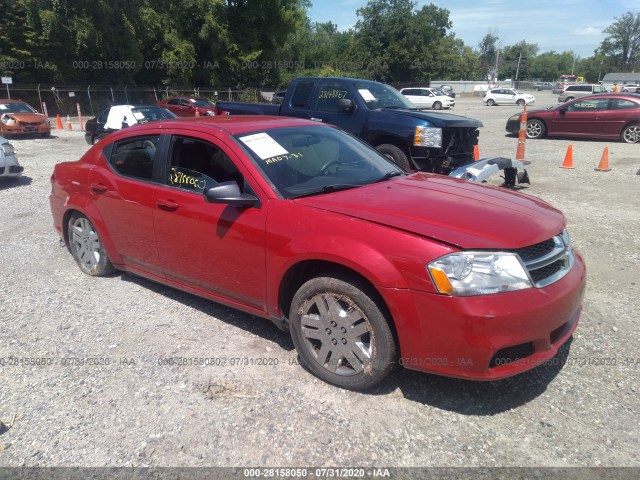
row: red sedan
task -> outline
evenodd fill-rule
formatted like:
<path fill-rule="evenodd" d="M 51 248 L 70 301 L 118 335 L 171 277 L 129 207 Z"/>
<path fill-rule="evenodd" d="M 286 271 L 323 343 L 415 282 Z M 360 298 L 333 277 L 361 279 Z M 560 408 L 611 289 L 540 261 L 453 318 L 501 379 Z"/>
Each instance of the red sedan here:
<path fill-rule="evenodd" d="M 619 139 L 627 143 L 640 143 L 640 95 L 634 94 L 598 94 L 582 97 L 546 110 L 535 110 L 527 112 L 526 134 L 528 138 L 561 137 L 605 139 Z M 506 130 L 514 135 L 519 133 L 521 114 L 516 114 L 509 118 L 506 125 Z"/>
<path fill-rule="evenodd" d="M 191 117 L 196 116 L 196 111 L 199 116 L 212 116 L 217 115 L 217 109 L 214 103 L 205 98 L 183 96 L 181 97 L 171 97 L 156 103 L 156 105 L 167 109 L 179 117 Z"/>
<path fill-rule="evenodd" d="M 562 213 L 534 197 L 438 175 L 419 173 L 407 174 L 366 144 L 336 128 L 308 120 L 281 117 L 241 116 L 171 120 L 136 126 L 115 133 L 91 148 L 80 160 L 55 165 L 50 200 L 54 226 L 82 271 L 99 277 L 121 269 L 261 316 L 290 332 L 302 363 L 319 378 L 343 388 L 364 389 L 377 384 L 398 364 L 408 368 L 470 379 L 498 379 L 526 371 L 552 358 L 577 327 L 585 284 L 585 264 L 571 244 Z"/>

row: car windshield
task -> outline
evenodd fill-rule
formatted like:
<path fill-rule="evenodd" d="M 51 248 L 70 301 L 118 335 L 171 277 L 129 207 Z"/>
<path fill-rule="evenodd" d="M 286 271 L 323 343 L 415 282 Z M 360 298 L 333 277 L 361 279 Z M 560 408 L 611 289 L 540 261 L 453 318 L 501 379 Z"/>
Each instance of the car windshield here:
<path fill-rule="evenodd" d="M 0 113 L 38 113 L 26 103 L 11 102 L 9 103 L 0 103 Z"/>
<path fill-rule="evenodd" d="M 191 100 L 194 102 L 197 107 L 214 107 L 215 105 L 210 101 L 206 99 L 196 98 Z"/>
<path fill-rule="evenodd" d="M 375 109 L 394 108 L 414 110 L 417 108 L 397 90 L 391 86 L 375 82 L 357 81 L 353 85 L 369 109 Z"/>
<path fill-rule="evenodd" d="M 403 171 L 387 158 L 357 139 L 338 129 L 318 126 L 271 129 L 239 135 L 235 137 L 244 148 L 278 193 L 285 198 L 293 198 L 358 187 L 385 180 L 394 176 L 404 175 Z"/>
<path fill-rule="evenodd" d="M 132 108 L 132 113 L 139 123 L 143 123 L 160 120 L 172 118 L 176 118 L 177 116 L 165 108 L 156 106 L 143 106 Z"/>

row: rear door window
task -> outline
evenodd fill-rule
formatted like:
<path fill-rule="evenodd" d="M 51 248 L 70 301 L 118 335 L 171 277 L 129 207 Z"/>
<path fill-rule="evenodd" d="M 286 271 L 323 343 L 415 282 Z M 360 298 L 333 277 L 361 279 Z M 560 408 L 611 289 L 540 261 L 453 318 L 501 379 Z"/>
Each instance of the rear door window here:
<path fill-rule="evenodd" d="M 115 143 L 109 159 L 109 164 L 114 171 L 120 175 L 137 179 L 151 181 L 154 177 L 154 170 L 156 166 L 161 135 L 146 135 L 148 136 L 132 137 Z"/>

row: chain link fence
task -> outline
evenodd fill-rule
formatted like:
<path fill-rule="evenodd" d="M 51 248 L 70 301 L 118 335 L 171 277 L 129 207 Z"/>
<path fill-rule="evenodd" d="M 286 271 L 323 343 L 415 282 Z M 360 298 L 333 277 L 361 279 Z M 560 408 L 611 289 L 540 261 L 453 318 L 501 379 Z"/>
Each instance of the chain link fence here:
<path fill-rule="evenodd" d="M 112 105 L 125 104 L 153 104 L 167 97 L 186 95 L 206 98 L 213 100 L 261 102 L 269 102 L 276 89 L 266 89 L 250 88 L 241 90 L 229 88 L 200 88 L 186 87 L 182 88 L 170 87 L 124 86 L 95 85 L 85 86 L 33 85 L 8 85 L 3 90 L 0 96 L 23 100 L 35 108 L 51 117 L 68 115 L 78 116 L 78 105 L 83 116 L 87 117 L 99 114 L 103 109 Z"/>

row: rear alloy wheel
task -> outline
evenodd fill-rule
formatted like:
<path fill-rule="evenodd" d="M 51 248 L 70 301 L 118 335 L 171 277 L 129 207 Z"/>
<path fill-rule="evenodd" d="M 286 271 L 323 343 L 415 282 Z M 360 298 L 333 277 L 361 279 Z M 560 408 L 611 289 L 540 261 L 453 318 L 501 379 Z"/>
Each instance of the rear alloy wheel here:
<path fill-rule="evenodd" d="M 623 142 L 630 143 L 640 143 L 640 124 L 632 124 L 627 126 L 622 130 L 621 134 L 621 138 Z"/>
<path fill-rule="evenodd" d="M 68 238 L 70 251 L 74 259 L 82 271 L 87 274 L 93 276 L 105 276 L 114 273 L 115 269 L 111 263 L 101 242 L 98 233 L 93 225 L 88 218 L 78 212 L 71 215 L 68 224 Z"/>
<path fill-rule="evenodd" d="M 412 168 L 406 154 L 405 154 L 403 150 L 398 147 L 394 145 L 388 144 L 382 144 L 375 147 L 379 152 L 386 156 L 390 159 L 397 165 L 403 169 L 408 171 Z"/>
<path fill-rule="evenodd" d="M 389 324 L 375 298 L 361 282 L 354 278 L 337 274 L 333 276 L 316 277 L 303 284 L 293 298 L 290 311 L 290 322 L 291 334 L 302 364 L 315 375 L 324 381 L 345 389 L 362 390 L 373 387 L 385 378 L 393 368 L 396 357 L 396 346 Z"/>
<path fill-rule="evenodd" d="M 521 99 L 519 99 L 518 101 L 517 99 L 516 105 L 521 106 L 521 107 L 525 105 L 525 100 Z"/>
<path fill-rule="evenodd" d="M 442 109 L 442 103 L 438 101 L 436 101 L 435 103 L 434 101 L 432 108 L 436 110 L 438 110 Z"/>
<path fill-rule="evenodd" d="M 546 133 L 546 128 L 545 124 L 541 121 L 537 119 L 532 119 L 527 121 L 526 126 L 526 132 L 527 138 L 534 139 L 538 139 L 544 137 Z"/>
<path fill-rule="evenodd" d="M 488 99 L 487 101 L 487 105 L 489 106 L 493 106 L 496 105 L 495 101 L 492 99 Z"/>

